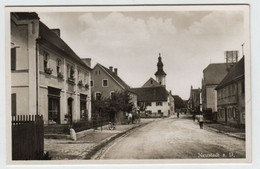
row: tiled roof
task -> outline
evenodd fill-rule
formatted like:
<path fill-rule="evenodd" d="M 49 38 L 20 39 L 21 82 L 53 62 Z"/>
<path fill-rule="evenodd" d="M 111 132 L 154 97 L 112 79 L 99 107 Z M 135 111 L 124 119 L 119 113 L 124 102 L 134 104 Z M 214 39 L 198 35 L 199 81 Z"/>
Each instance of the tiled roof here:
<path fill-rule="evenodd" d="M 102 65 L 98 63 L 97 65 L 99 65 L 101 67 L 111 76 L 122 86 L 126 89 L 124 90 L 130 91 L 128 92 L 133 92 L 134 93 L 126 83 L 117 75 L 109 70 L 109 69 Z"/>
<path fill-rule="evenodd" d="M 48 28 L 45 24 L 40 21 L 39 24 L 39 34 L 40 38 L 39 41 L 42 42 L 46 41 L 53 46 L 58 50 L 66 55 L 76 61 L 83 66 L 89 69 L 90 69 L 90 67 L 86 65 L 74 51 L 61 39 L 58 35 Z"/>
<path fill-rule="evenodd" d="M 204 84 L 207 85 L 219 84 L 227 74 L 228 72 L 226 68 L 226 63 L 216 63 L 214 64 L 210 64 L 203 70 L 204 76 Z"/>
<path fill-rule="evenodd" d="M 245 73 L 244 70 L 244 57 L 240 59 L 240 60 L 230 71 L 221 82 L 216 88 L 217 89 L 221 88 L 233 82 L 242 78 L 244 78 Z"/>
<path fill-rule="evenodd" d="M 145 88 L 132 88 L 132 89 L 137 95 L 138 102 L 139 101 L 166 101 L 168 100 L 168 96 L 169 94 L 167 90 L 166 91 L 165 87 L 147 87 Z"/>

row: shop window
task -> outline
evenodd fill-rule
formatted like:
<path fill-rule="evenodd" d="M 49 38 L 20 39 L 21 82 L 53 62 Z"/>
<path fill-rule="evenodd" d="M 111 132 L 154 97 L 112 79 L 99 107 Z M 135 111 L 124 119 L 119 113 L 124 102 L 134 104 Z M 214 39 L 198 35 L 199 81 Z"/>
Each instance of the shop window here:
<path fill-rule="evenodd" d="M 48 124 L 60 124 L 60 91 L 62 90 L 50 87 L 48 89 Z"/>

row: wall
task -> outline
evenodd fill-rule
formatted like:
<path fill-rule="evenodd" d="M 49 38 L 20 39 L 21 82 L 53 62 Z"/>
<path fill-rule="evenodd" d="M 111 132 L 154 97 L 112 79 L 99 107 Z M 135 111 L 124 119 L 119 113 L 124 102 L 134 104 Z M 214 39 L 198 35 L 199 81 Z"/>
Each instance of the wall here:
<path fill-rule="evenodd" d="M 120 92 L 124 90 L 118 83 L 114 80 L 105 72 L 104 71 L 100 66 L 95 66 L 92 71 L 91 75 L 93 82 L 94 80 L 94 87 L 91 88 L 94 98 L 96 92 L 101 92 L 102 97 L 110 98 L 110 92 L 112 91 L 116 92 Z M 102 81 L 103 79 L 107 79 L 108 81 L 108 85 L 107 87 L 103 87 L 102 85 Z M 97 71 L 97 75 L 96 73 Z"/>
<path fill-rule="evenodd" d="M 11 47 L 16 47 L 16 70 L 11 70 L 11 77 L 12 93 L 16 93 L 17 96 L 17 102 L 23 102 L 26 106 L 28 103 L 28 107 L 26 109 L 27 112 L 22 112 L 33 115 L 37 113 L 36 106 L 36 75 L 36 38 L 38 37 L 39 23 L 39 19 L 31 19 L 19 20 L 11 13 Z M 17 112 L 26 110 L 20 106 L 17 107 Z M 24 89 L 26 86 L 28 89 L 26 94 L 24 91 L 19 91 Z M 18 99 L 23 98 L 23 94 L 27 99 L 22 101 Z"/>
<path fill-rule="evenodd" d="M 169 106 L 167 101 L 163 101 L 165 102 L 161 102 L 163 103 L 162 106 L 156 106 L 156 102 L 151 102 L 151 106 L 147 106 L 145 111 L 151 111 L 152 113 L 153 114 L 157 114 L 155 115 L 159 116 L 158 114 L 158 110 L 162 110 L 161 111 L 163 114 L 163 116 L 168 116 L 168 114 Z"/>
<path fill-rule="evenodd" d="M 245 123 L 245 95 L 242 91 L 242 86 L 243 80 L 242 80 L 235 82 L 236 87 L 234 91 L 236 92 L 234 93 L 226 94 L 221 96 L 219 93 L 224 89 L 226 90 L 229 87 L 234 84 L 234 83 L 224 88 L 220 89 L 216 92 L 218 92 L 218 116 L 217 118 L 218 122 L 224 123 L 227 122 L 228 124 L 235 125 L 244 125 Z"/>
<path fill-rule="evenodd" d="M 216 85 L 207 85 L 206 88 L 206 108 L 211 108 L 212 110 L 212 112 L 217 112 L 217 91 L 214 89 L 218 86 Z"/>
<path fill-rule="evenodd" d="M 40 107 L 40 113 L 44 115 L 44 123 L 47 124 L 48 122 L 48 87 L 53 87 L 61 90 L 60 97 L 60 119 L 62 124 L 69 123 L 65 116 L 68 112 L 67 106 L 69 97 L 73 99 L 72 106 L 72 113 L 73 121 L 76 122 L 80 120 L 80 94 L 87 95 L 86 107 L 88 111 L 88 120 L 92 119 L 91 118 L 91 91 L 90 86 L 87 90 L 84 85 L 86 84 L 90 84 L 90 71 L 80 65 L 72 59 L 65 57 L 57 51 L 53 49 L 49 48 L 42 44 L 41 43 L 39 50 L 39 68 L 40 74 L 39 72 L 40 80 L 40 94 L 41 102 L 39 103 Z M 68 64 L 72 65 L 75 70 L 74 76 L 75 80 L 75 84 L 73 85 L 67 81 L 68 77 L 67 71 L 68 67 L 67 66 Z M 43 57 L 44 52 L 48 52 L 49 56 L 48 67 L 53 69 L 52 74 L 50 75 L 44 72 L 44 55 Z M 64 75 L 63 79 L 57 77 L 58 75 L 56 65 L 57 67 L 57 59 L 61 60 L 60 72 Z M 83 86 L 78 85 L 79 80 L 83 80 Z"/>

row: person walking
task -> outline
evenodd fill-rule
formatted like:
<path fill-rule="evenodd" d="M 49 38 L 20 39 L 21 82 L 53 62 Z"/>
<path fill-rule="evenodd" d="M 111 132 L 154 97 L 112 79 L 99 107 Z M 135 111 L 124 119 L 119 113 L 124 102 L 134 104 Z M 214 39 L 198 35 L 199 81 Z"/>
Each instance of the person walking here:
<path fill-rule="evenodd" d="M 132 123 L 132 113 L 129 113 L 128 116 L 128 124 L 131 123 Z"/>
<path fill-rule="evenodd" d="M 177 118 L 179 118 L 179 112 L 177 112 Z"/>
<path fill-rule="evenodd" d="M 203 129 L 204 118 L 202 114 L 202 113 L 198 116 L 198 120 L 200 127 L 200 129 Z"/>

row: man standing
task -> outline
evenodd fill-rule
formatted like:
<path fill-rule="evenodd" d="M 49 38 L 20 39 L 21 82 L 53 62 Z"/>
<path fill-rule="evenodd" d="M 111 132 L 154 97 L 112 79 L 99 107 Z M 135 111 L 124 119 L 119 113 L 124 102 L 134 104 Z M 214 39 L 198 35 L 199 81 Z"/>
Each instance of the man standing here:
<path fill-rule="evenodd" d="M 200 126 L 200 129 L 203 129 L 204 118 L 202 114 L 201 113 L 198 117 L 198 121 Z"/>

